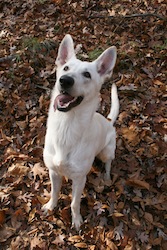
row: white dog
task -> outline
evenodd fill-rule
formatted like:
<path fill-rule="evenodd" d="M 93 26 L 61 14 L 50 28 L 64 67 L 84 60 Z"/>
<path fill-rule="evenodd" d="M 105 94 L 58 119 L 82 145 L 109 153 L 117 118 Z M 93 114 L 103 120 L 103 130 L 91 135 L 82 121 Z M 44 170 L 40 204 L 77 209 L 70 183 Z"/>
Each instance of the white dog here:
<path fill-rule="evenodd" d="M 106 171 L 105 178 L 110 179 L 111 160 L 115 158 L 116 138 L 116 132 L 113 125 L 118 115 L 119 109 L 119 102 L 117 94 L 117 89 L 114 83 L 112 86 L 112 101 L 111 110 L 108 116 L 108 120 L 96 112 L 99 102 L 99 93 L 102 85 L 107 77 L 111 77 L 116 60 L 116 47 L 113 46 L 104 51 L 95 61 L 91 62 L 80 61 L 75 55 L 73 41 L 70 35 L 66 35 L 60 45 L 56 61 L 57 67 L 57 80 L 52 95 L 47 125 L 47 131 L 45 140 L 44 155 L 44 161 L 49 170 L 49 174 L 51 182 L 51 197 L 48 203 L 43 206 L 44 211 L 52 210 L 56 207 L 61 186 L 62 180 L 62 175 L 72 179 L 72 201 L 71 205 L 72 215 L 72 222 L 78 231 L 82 222 L 82 218 L 80 212 L 80 205 L 81 197 L 85 184 L 87 175 L 90 170 L 95 157 L 96 156 L 104 162 Z"/>

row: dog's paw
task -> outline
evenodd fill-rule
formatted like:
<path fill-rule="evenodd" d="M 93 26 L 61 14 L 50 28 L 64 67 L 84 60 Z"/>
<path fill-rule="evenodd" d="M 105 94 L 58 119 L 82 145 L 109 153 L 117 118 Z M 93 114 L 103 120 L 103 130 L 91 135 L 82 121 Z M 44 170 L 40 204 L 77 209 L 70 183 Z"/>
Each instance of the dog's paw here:
<path fill-rule="evenodd" d="M 55 208 L 57 204 L 52 201 L 54 200 L 50 199 L 47 203 L 42 206 L 42 210 L 44 213 L 45 214 L 49 213 L 47 212 L 50 211 L 54 210 L 54 208 Z"/>
<path fill-rule="evenodd" d="M 78 232 L 80 228 L 80 227 L 83 222 L 83 220 L 81 216 L 81 215 L 76 216 L 78 217 L 72 218 L 72 226 L 74 226 L 75 227 Z"/>
<path fill-rule="evenodd" d="M 104 181 L 111 181 L 110 173 L 105 173 L 104 176 Z"/>

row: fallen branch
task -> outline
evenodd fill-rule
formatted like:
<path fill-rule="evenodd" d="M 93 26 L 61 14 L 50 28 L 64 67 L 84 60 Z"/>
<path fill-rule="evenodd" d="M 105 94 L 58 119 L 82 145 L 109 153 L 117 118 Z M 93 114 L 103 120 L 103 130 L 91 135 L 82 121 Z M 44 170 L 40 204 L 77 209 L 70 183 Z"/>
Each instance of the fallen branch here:
<path fill-rule="evenodd" d="M 142 18 L 149 17 L 154 17 L 158 18 L 162 20 L 166 20 L 167 18 L 158 14 L 154 13 L 145 13 L 141 14 L 134 14 L 128 15 L 122 16 L 124 15 L 114 16 L 90 16 L 89 18 L 93 19 L 98 18 L 114 18 L 112 19 L 121 18 L 127 18 L 131 19 L 129 18 L 142 17 Z"/>
<path fill-rule="evenodd" d="M 40 89 L 47 90 L 45 91 L 50 91 L 50 88 L 37 84 L 35 84 L 36 87 Z"/>
<path fill-rule="evenodd" d="M 11 61 L 17 57 L 17 55 L 11 55 L 4 57 L 0 58 L 0 63 L 6 63 L 10 61 Z"/>

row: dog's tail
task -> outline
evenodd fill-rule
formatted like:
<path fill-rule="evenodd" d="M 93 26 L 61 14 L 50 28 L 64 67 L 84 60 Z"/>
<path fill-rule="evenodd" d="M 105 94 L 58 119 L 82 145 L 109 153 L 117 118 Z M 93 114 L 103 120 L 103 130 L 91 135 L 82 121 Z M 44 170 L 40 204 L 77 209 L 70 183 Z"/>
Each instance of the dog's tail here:
<path fill-rule="evenodd" d="M 114 123 L 115 122 L 119 112 L 119 101 L 117 92 L 117 88 L 115 84 L 112 84 L 111 97 L 111 107 L 110 112 L 107 118 L 112 121 L 111 122 L 113 125 Z"/>

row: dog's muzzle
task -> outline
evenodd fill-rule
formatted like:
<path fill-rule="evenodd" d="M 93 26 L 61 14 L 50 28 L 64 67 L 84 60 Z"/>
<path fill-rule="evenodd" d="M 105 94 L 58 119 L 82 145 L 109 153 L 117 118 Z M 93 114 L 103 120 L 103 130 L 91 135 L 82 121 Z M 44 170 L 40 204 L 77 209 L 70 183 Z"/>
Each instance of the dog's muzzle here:
<path fill-rule="evenodd" d="M 55 112 L 57 110 L 64 112 L 66 112 L 77 106 L 82 102 L 83 98 L 82 96 L 76 97 L 74 97 L 68 93 L 73 85 L 74 85 L 74 79 L 72 77 L 65 75 L 64 75 L 60 77 L 60 79 L 61 93 L 55 98 L 54 103 L 54 108 Z"/>

